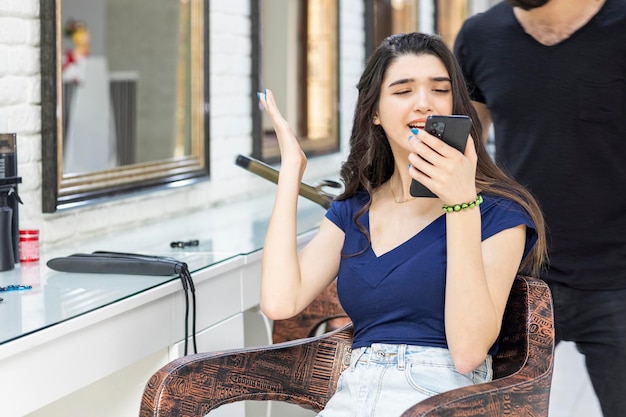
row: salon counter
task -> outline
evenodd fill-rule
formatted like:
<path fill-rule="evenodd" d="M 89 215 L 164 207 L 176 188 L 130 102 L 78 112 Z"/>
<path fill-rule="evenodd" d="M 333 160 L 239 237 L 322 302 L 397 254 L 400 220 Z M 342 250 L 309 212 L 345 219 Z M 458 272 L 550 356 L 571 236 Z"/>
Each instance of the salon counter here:
<path fill-rule="evenodd" d="M 0 272 L 0 287 L 13 284 L 32 285 L 31 290 L 0 292 L 0 317 L 0 415 L 4 417 L 75 416 L 85 417 L 136 416 L 143 387 L 152 373 L 171 360 L 183 355 L 185 312 L 185 298 L 179 277 L 68 273 L 53 271 L 46 266 L 47 259 L 99 250 L 170 256 L 188 264 L 196 287 L 197 309 L 196 331 L 199 351 L 209 351 L 271 343 L 271 325 L 258 310 L 261 252 L 273 200 L 271 195 L 238 203 L 228 204 L 161 223 L 52 249 L 42 248 L 41 262 L 17 264 L 15 271 Z M 323 217 L 325 209 L 301 197 L 298 215 L 298 240 L 300 245 L 309 240 Z M 171 241 L 188 241 L 199 240 L 198 247 L 170 248 Z M 245 415 L 244 405 L 234 405 L 225 415 Z"/>

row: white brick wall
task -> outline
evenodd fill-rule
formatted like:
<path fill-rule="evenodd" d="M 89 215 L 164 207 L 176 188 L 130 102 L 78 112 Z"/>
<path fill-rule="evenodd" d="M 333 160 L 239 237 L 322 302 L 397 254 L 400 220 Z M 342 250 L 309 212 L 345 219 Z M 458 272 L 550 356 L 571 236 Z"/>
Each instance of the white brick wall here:
<path fill-rule="evenodd" d="M 251 150 L 252 119 L 249 112 L 250 100 L 257 93 L 250 90 L 251 52 L 249 0 L 210 1 L 211 143 L 211 180 L 199 184 L 116 199 L 102 203 L 60 211 L 52 214 L 41 214 L 41 146 L 39 32 L 39 0 L 0 0 L 0 131 L 18 133 L 18 170 L 23 179 L 20 192 L 24 205 L 20 207 L 20 222 L 22 227 L 41 228 L 41 240 L 47 244 L 59 244 L 83 237 L 105 235 L 121 229 L 131 228 L 180 214 L 181 206 L 191 211 L 265 192 L 273 192 L 274 185 L 264 180 L 243 172 L 233 163 L 237 154 L 248 154 Z M 363 5 L 362 0 L 341 0 L 341 61 L 340 65 L 341 123 L 342 144 L 345 151 L 350 131 L 356 92 L 356 85 L 364 58 L 364 35 L 362 27 Z M 309 162 L 305 179 L 311 180 L 336 175 L 344 155 L 339 154 L 313 159 Z"/>
<path fill-rule="evenodd" d="M 40 100 L 39 61 L 39 0 L 0 0 L 0 132 L 13 132 L 17 134 L 18 142 L 18 170 L 24 181 L 20 188 L 20 194 L 25 205 L 20 207 L 20 218 L 34 219 L 33 225 L 38 226 L 37 219 L 41 217 L 41 120 L 39 104 Z M 23 224 L 28 225 L 26 219 Z"/>

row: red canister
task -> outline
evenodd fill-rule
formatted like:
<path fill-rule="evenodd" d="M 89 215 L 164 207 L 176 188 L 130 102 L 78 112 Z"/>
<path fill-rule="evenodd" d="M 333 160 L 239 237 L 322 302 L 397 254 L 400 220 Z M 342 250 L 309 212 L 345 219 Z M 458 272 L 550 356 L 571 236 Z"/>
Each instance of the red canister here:
<path fill-rule="evenodd" d="M 39 260 L 39 230 L 19 230 L 19 244 L 20 262 L 31 262 Z"/>

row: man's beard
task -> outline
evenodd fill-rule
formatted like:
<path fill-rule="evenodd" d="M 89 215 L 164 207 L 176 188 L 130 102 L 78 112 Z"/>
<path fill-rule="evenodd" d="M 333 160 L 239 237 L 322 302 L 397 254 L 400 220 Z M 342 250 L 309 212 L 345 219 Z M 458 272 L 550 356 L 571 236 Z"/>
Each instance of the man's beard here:
<path fill-rule="evenodd" d="M 548 3 L 551 0 L 507 0 L 507 1 L 510 5 L 514 7 L 518 7 L 524 10 L 529 10 L 541 7 Z"/>

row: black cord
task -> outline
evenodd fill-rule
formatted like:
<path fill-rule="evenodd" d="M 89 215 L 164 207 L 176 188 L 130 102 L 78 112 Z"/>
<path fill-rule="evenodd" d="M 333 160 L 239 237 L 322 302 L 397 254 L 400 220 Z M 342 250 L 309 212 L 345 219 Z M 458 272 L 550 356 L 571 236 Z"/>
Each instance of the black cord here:
<path fill-rule="evenodd" d="M 172 260 L 176 262 L 176 270 L 179 274 L 184 292 L 185 298 L 185 324 L 184 326 L 185 330 L 184 355 L 186 356 L 188 353 L 189 325 L 190 301 L 190 297 L 189 292 L 191 292 L 191 299 L 192 303 L 191 307 L 192 313 L 192 338 L 194 353 L 198 353 L 196 337 L 196 303 L 195 288 L 192 277 L 189 271 L 187 264 L 179 261 Z"/>
<path fill-rule="evenodd" d="M 192 337 L 194 353 L 198 353 L 196 337 L 196 301 L 195 288 L 192 277 L 187 264 L 171 257 L 118 252 L 102 251 L 97 251 L 93 253 L 95 254 L 118 258 L 131 259 L 156 262 L 164 262 L 173 266 L 175 273 L 179 274 L 185 298 L 185 319 L 184 332 L 185 332 L 184 353 L 185 357 L 188 353 L 189 323 L 190 306 L 189 293 L 191 290 L 192 330 Z"/>
<path fill-rule="evenodd" d="M 185 307 L 184 330 L 184 355 L 186 356 L 188 353 L 188 327 L 189 307 L 189 303 L 188 286 L 185 274 L 181 271 L 179 275 L 184 293 L 185 301 Z"/>
<path fill-rule="evenodd" d="M 194 353 L 198 353 L 197 343 L 196 336 L 196 301 L 195 286 L 193 282 L 192 276 L 190 273 L 186 264 L 184 264 L 183 274 L 187 280 L 189 288 L 191 292 L 192 306 L 193 311 L 192 312 L 192 338 L 194 350 Z"/>

